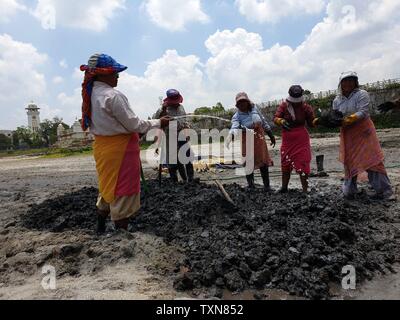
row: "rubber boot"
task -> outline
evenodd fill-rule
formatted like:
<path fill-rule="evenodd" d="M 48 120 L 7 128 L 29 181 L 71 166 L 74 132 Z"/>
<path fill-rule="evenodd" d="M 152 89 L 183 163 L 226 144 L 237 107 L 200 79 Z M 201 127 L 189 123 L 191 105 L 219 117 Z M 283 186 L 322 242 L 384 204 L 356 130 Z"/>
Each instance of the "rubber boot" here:
<path fill-rule="evenodd" d="M 96 230 L 97 234 L 104 234 L 106 231 L 106 221 L 109 214 L 109 212 L 98 210 L 97 221 L 97 228 Z"/>
<path fill-rule="evenodd" d="M 177 170 L 176 166 L 171 166 L 168 168 L 171 180 L 175 183 L 178 183 L 178 179 Z"/>
<path fill-rule="evenodd" d="M 251 189 L 255 189 L 254 173 L 251 174 L 246 176 L 247 181 L 248 183 L 248 187 Z"/>
<path fill-rule="evenodd" d="M 178 167 L 179 173 L 183 181 L 187 182 L 188 179 L 187 178 L 186 170 L 184 165 L 180 163 L 179 162 Z"/>
<path fill-rule="evenodd" d="M 188 183 L 189 181 L 190 183 L 194 181 L 194 168 L 192 163 L 188 163 L 186 166 L 186 170 L 188 179 Z"/>
<path fill-rule="evenodd" d="M 270 192 L 271 190 L 270 184 L 269 171 L 269 167 L 267 166 L 263 166 L 265 167 L 260 168 L 260 170 L 264 186 L 264 187 L 267 192 Z"/>
<path fill-rule="evenodd" d="M 129 219 L 121 219 L 123 220 L 119 220 L 114 222 L 115 226 L 115 227 L 118 231 L 119 229 L 126 230 L 127 232 L 129 224 Z"/>
<path fill-rule="evenodd" d="M 324 155 L 320 155 L 316 157 L 317 167 L 318 173 L 324 172 L 325 171 L 324 168 Z"/>

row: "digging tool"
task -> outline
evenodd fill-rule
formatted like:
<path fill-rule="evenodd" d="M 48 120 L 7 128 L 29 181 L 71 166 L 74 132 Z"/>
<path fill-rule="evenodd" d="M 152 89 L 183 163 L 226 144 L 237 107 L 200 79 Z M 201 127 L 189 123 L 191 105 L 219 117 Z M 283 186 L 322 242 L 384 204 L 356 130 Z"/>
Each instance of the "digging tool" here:
<path fill-rule="evenodd" d="M 146 179 L 145 178 L 144 172 L 141 160 L 140 163 L 141 178 L 145 194 L 147 194 L 149 191 Z"/>
<path fill-rule="evenodd" d="M 221 192 L 224 197 L 228 202 L 234 206 L 235 206 L 235 204 L 232 199 L 226 191 L 221 182 L 217 180 L 215 180 L 215 183 Z"/>
<path fill-rule="evenodd" d="M 162 165 L 160 162 L 158 170 L 158 178 L 159 186 L 161 189 L 162 183 Z"/>

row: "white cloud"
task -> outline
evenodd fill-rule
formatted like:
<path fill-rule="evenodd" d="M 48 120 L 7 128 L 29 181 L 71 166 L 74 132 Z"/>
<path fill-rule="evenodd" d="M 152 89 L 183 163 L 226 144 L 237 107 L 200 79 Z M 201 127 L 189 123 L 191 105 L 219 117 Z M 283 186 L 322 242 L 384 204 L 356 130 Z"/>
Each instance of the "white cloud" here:
<path fill-rule="evenodd" d="M 52 81 L 53 81 L 54 84 L 60 84 L 64 82 L 64 81 L 63 77 L 59 76 L 55 76 L 57 77 L 54 77 Z"/>
<path fill-rule="evenodd" d="M 26 7 L 15 0 L 1 0 L 0 3 L 0 23 L 4 23 L 9 22 L 11 17 L 15 15 L 19 10 L 26 10 Z"/>
<path fill-rule="evenodd" d="M 37 4 L 32 13 L 41 23 L 44 29 L 54 29 L 59 25 L 69 27 L 89 30 L 99 32 L 105 30 L 108 26 L 110 20 L 115 17 L 117 11 L 125 9 L 125 0 L 100 0 L 96 1 L 90 0 L 71 0 L 67 1 L 61 0 L 37 0 Z"/>
<path fill-rule="evenodd" d="M 291 84 L 299 84 L 314 92 L 336 88 L 341 71 L 352 70 L 359 72 L 362 83 L 398 77 L 400 73 L 400 43 L 397 38 L 400 31 L 400 5 L 388 0 L 363 2 L 358 8 L 358 0 L 334 0 L 328 5 L 326 17 L 316 25 L 300 46 L 294 48 L 279 43 L 264 49 L 262 37 L 258 34 L 249 32 L 243 29 L 218 31 L 207 39 L 205 45 L 211 56 L 203 62 L 196 55 L 180 56 L 176 50 L 169 50 L 160 58 L 150 63 L 143 76 L 132 75 L 126 72 L 121 75 L 119 89 L 129 97 L 133 109 L 143 118 L 153 114 L 158 106 L 158 97 L 165 94 L 167 88 L 176 88 L 182 91 L 185 98 L 184 105 L 188 111 L 193 111 L 196 107 L 214 104 L 220 100 L 226 107 L 233 107 L 235 94 L 240 91 L 247 91 L 254 102 L 263 102 L 274 99 L 284 98 Z M 73 102 L 76 106 L 80 100 L 79 89 L 74 95 L 76 100 Z M 349 4 L 354 4 L 354 9 L 350 9 Z"/>
<path fill-rule="evenodd" d="M 185 29 L 186 24 L 193 22 L 208 23 L 210 18 L 204 12 L 201 7 L 201 0 L 172 0 L 168 1 L 162 0 L 145 0 L 143 4 L 152 21 L 159 26 L 170 31 L 181 31 Z"/>
<path fill-rule="evenodd" d="M 67 124 L 72 124 L 78 116 L 79 119 L 81 116 L 81 107 L 82 103 L 81 92 L 81 88 L 76 88 L 71 96 L 63 92 L 57 96 L 57 100 L 58 108 L 62 110 L 61 116 Z"/>
<path fill-rule="evenodd" d="M 67 59 L 64 59 L 60 61 L 59 64 L 61 68 L 66 69 L 68 68 L 68 64 L 66 60 Z"/>
<path fill-rule="evenodd" d="M 323 10 L 325 2 L 324 0 L 235 0 L 235 5 L 239 8 L 239 12 L 249 20 L 260 23 L 275 23 L 286 17 L 308 14 L 318 14 Z"/>
<path fill-rule="evenodd" d="M 9 128 L 15 124 L 23 124 L 16 110 L 23 110 L 26 104 L 32 100 L 38 101 L 44 97 L 46 90 L 46 85 L 45 76 L 38 70 L 48 59 L 47 55 L 41 53 L 31 44 L 17 41 L 7 34 L 0 35 L 0 111 L 2 115 L 0 118 L 0 128 Z"/>
<path fill-rule="evenodd" d="M 158 97 L 171 87 L 181 91 L 185 98 L 184 105 L 188 111 L 193 111 L 196 107 L 214 104 L 220 100 L 226 107 L 233 107 L 235 94 L 240 91 L 247 91 L 254 102 L 262 102 L 272 99 L 285 97 L 290 85 L 297 83 L 314 92 L 336 88 L 340 72 L 353 69 L 358 72 L 362 83 L 391 78 L 400 77 L 400 43 L 397 38 L 400 33 L 400 3 L 389 0 L 372 0 L 360 2 L 356 0 L 332 0 L 327 7 L 325 18 L 313 28 L 310 33 L 297 48 L 278 43 L 268 48 L 264 47 L 262 37 L 258 34 L 241 29 L 217 31 L 206 40 L 205 45 L 210 55 L 204 62 L 196 55 L 181 56 L 176 50 L 168 50 L 160 58 L 150 62 L 144 74 L 136 75 L 125 72 L 121 74 L 119 89 L 127 95 L 135 112 L 142 117 L 152 115 L 158 107 Z M 32 81 L 41 77 L 36 67 L 44 62 L 36 56 L 41 57 L 31 45 L 21 44 L 17 45 L 8 37 L 8 47 L 25 45 L 24 55 L 18 57 L 18 50 L 7 49 L 8 55 L 4 57 L 2 44 L 8 36 L 3 36 L 0 46 L 0 90 L 7 99 L 0 102 L 8 107 L 21 108 L 22 102 L 14 103 L 10 99 L 26 95 L 25 88 L 33 91 L 40 81 Z M 76 91 L 58 94 L 57 109 L 63 110 L 61 115 L 70 122 L 80 115 L 81 101 L 81 91 L 80 84 L 84 75 L 75 68 L 70 78 L 76 85 Z M 13 77 L 17 78 L 13 87 L 9 87 L 10 62 Z M 43 94 L 44 80 L 42 76 L 43 85 L 37 91 Z M 17 92 L 10 98 L 9 92 Z M 21 64 L 25 59 L 30 63 Z M 16 84 L 20 82 L 26 85 Z"/>

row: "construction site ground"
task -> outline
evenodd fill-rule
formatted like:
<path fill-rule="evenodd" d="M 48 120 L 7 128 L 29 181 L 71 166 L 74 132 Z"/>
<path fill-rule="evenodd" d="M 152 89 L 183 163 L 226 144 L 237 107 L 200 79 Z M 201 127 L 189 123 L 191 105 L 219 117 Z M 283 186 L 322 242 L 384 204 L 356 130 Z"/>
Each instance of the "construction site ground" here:
<path fill-rule="evenodd" d="M 86 187 L 98 188 L 94 160 L 91 156 L 77 157 L 47 159 L 27 157 L 4 158 L 0 160 L 0 299 L 193 299 L 192 292 L 179 292 L 174 289 L 174 281 L 169 275 L 182 257 L 183 251 L 149 232 L 137 231 L 129 234 L 107 235 L 100 238 L 93 233 L 83 230 L 67 230 L 59 232 L 29 228 L 21 220 L 29 211 L 32 205 L 79 191 Z M 400 299 L 400 273 L 375 274 L 373 281 L 366 281 L 355 290 L 345 291 L 340 288 L 340 282 L 335 289 L 335 299 Z M 340 187 L 343 176 L 342 164 L 338 161 L 339 147 L 339 139 L 337 135 L 311 139 L 314 155 L 325 154 L 325 169 L 330 177 L 310 178 L 311 188 L 318 188 L 320 183 Z M 400 198 L 400 129 L 387 129 L 378 132 L 386 158 L 387 169 L 398 198 Z M 205 183 L 212 183 L 216 178 L 226 184 L 236 183 L 245 186 L 245 177 L 235 176 L 235 170 L 210 168 L 203 167 L 202 171 L 195 174 Z M 295 299 L 300 298 L 280 290 L 264 290 L 260 292 L 246 290 L 237 294 L 224 290 L 222 299 L 254 299 L 256 295 L 269 299 Z M 41 265 L 53 262 L 57 265 L 57 285 L 55 290 L 44 290 L 41 284 L 43 278 Z M 271 153 L 275 165 L 271 170 L 271 183 L 274 190 L 280 187 L 280 166 L 279 152 L 280 140 Z M 91 251 L 79 255 L 79 262 L 73 261 L 58 264 L 55 257 L 73 259 L 74 250 L 81 251 L 84 244 L 90 244 Z M 389 223 L 394 227 L 400 229 L 400 202 L 393 202 L 390 209 L 398 213 L 398 217 Z M 157 171 L 151 165 L 144 163 L 145 174 L 148 179 L 157 179 Z M 295 189 L 300 187 L 299 178 L 294 175 L 291 182 L 291 188 Z M 150 149 L 142 153 L 142 158 L 151 157 L 154 150 Z M 395 263 L 393 267 L 394 271 L 400 271 L 400 265 Z M 205 145 L 201 147 L 205 154 L 209 146 Z M 261 179 L 258 174 L 256 182 L 261 185 Z M 315 159 L 311 166 L 316 170 Z M 380 210 L 384 211 L 386 207 L 382 206 Z M 365 183 L 365 176 L 361 180 Z"/>

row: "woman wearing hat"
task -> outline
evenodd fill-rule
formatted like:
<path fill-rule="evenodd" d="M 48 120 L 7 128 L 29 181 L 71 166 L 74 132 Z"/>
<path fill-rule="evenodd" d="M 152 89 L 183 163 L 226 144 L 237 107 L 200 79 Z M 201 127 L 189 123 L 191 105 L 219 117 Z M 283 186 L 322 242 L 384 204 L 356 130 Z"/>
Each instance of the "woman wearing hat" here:
<path fill-rule="evenodd" d="M 369 111 L 370 103 L 370 98 L 368 92 L 359 88 L 359 79 L 357 73 L 349 71 L 342 74 L 339 81 L 339 93 L 333 103 L 333 109 L 342 112 L 345 117 L 341 130 L 340 149 L 340 160 L 343 162 L 345 170 L 345 181 L 343 187 L 343 191 L 346 198 L 353 199 L 357 191 L 357 179 L 358 175 L 366 171 L 368 174 L 369 181 L 376 193 L 372 198 L 377 199 L 384 199 L 390 197 L 393 193 L 390 181 L 388 177 L 384 164 L 384 155 L 377 136 L 375 127 L 370 117 Z"/>
<path fill-rule="evenodd" d="M 185 166 L 179 158 L 179 152 L 182 147 L 189 143 L 188 140 L 182 141 L 177 140 L 177 146 L 170 146 L 169 138 L 172 133 L 173 128 L 169 127 L 164 129 L 165 135 L 165 140 L 158 143 L 162 143 L 162 147 L 163 157 L 168 165 L 170 176 L 174 182 L 178 182 L 178 177 L 177 173 L 178 171 L 183 181 L 193 182 L 194 178 L 193 153 L 188 145 L 187 149 L 186 156 L 190 160 Z M 183 130 L 189 128 L 189 125 L 185 118 L 186 114 L 185 110 L 182 104 L 183 102 L 183 98 L 179 91 L 171 89 L 166 92 L 167 97 L 163 102 L 162 108 L 157 111 L 155 118 L 159 119 L 165 116 L 168 116 L 172 118 L 176 118 L 177 130 L 176 135 L 179 139 L 179 133 Z"/>
<path fill-rule="evenodd" d="M 154 128 L 162 128 L 168 125 L 170 119 L 166 118 L 159 120 L 146 121 L 139 119 L 131 108 L 126 96 L 115 88 L 118 84 L 119 73 L 124 71 L 128 68 L 118 63 L 111 57 L 105 54 L 95 54 L 89 60 L 88 65 L 81 66 L 81 71 L 85 71 L 85 77 L 82 86 L 82 127 L 85 131 L 90 128 L 91 133 L 95 135 L 94 154 L 99 183 L 99 195 L 97 203 L 98 211 L 98 220 L 97 229 L 98 233 L 104 233 L 106 229 L 106 218 L 111 215 L 117 229 L 128 229 L 129 218 L 137 214 L 140 207 L 140 157 L 139 134 L 143 134 Z"/>
<path fill-rule="evenodd" d="M 282 128 L 281 164 L 282 168 L 282 187 L 280 192 L 285 193 L 288 191 L 288 186 L 290 181 L 291 173 L 294 169 L 300 176 L 303 191 L 308 192 L 308 178 L 311 172 L 310 162 L 312 157 L 311 150 L 311 146 L 309 133 L 305 126 L 314 127 L 315 116 L 312 107 L 305 102 L 304 97 L 304 91 L 300 85 L 295 85 L 290 88 L 288 98 L 279 107 L 275 115 L 274 122 Z"/>
<path fill-rule="evenodd" d="M 236 106 L 238 110 L 232 118 L 232 126 L 226 142 L 228 149 L 233 136 L 238 133 L 239 130 L 243 131 L 242 136 L 242 156 L 249 160 L 249 156 L 254 156 L 254 168 L 253 172 L 246 175 L 249 188 L 255 188 L 254 175 L 254 170 L 260 169 L 264 186 L 267 191 L 271 191 L 269 175 L 269 167 L 274 165 L 270 157 L 265 137 L 265 131 L 271 140 L 271 146 L 275 147 L 276 141 L 270 126 L 254 103 L 252 103 L 247 94 L 243 92 L 236 95 Z M 247 154 L 246 149 L 247 134 L 254 134 L 254 155 Z"/>

